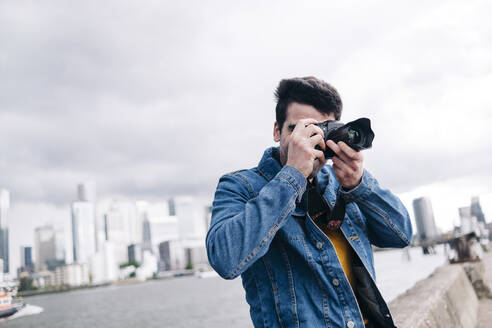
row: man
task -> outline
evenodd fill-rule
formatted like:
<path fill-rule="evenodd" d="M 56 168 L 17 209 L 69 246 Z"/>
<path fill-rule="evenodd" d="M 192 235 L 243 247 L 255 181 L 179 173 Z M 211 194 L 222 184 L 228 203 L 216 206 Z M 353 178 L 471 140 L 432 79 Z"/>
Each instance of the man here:
<path fill-rule="evenodd" d="M 257 327 L 395 327 L 387 306 L 376 286 L 371 244 L 381 247 L 405 247 L 411 243 L 412 229 L 407 211 L 399 199 L 389 191 L 381 188 L 375 178 L 363 167 L 363 156 L 342 142 L 324 141 L 323 131 L 313 123 L 341 119 L 342 104 L 339 94 L 331 85 L 313 77 L 282 80 L 276 91 L 277 104 L 273 138 L 280 146 L 267 149 L 257 167 L 224 175 L 219 182 L 214 199 L 211 224 L 206 241 L 209 260 L 213 268 L 225 279 L 232 279 L 241 275 L 253 323 Z M 332 165 L 327 165 L 323 150 L 330 147 L 336 155 L 332 160 Z"/>

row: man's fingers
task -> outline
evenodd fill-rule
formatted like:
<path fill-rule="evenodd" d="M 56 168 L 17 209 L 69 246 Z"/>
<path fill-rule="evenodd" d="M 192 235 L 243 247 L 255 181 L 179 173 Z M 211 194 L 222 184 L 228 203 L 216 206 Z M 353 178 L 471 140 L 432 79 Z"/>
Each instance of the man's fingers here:
<path fill-rule="evenodd" d="M 351 161 L 351 159 L 345 155 L 345 154 L 337 144 L 331 140 L 328 140 L 326 143 L 328 147 L 332 149 L 335 154 L 342 160 L 347 163 Z"/>
<path fill-rule="evenodd" d="M 335 164 L 332 165 L 333 169 L 338 181 L 339 181 L 345 177 L 345 173 L 340 167 Z"/>
<path fill-rule="evenodd" d="M 333 166 L 335 166 L 345 174 L 343 175 L 349 175 L 353 174 L 355 170 L 351 166 L 344 162 L 340 159 L 336 157 L 331 158 L 333 162 Z"/>
<path fill-rule="evenodd" d="M 306 127 L 311 125 L 317 123 L 317 121 L 313 119 L 309 118 L 305 119 L 302 119 L 297 122 L 295 127 L 294 130 L 295 131 L 300 131 L 306 128 Z"/>
<path fill-rule="evenodd" d="M 324 156 L 324 152 L 316 149 L 313 149 L 313 152 L 314 158 L 320 160 L 322 162 L 323 162 L 325 158 Z"/>
<path fill-rule="evenodd" d="M 342 153 L 341 149 L 340 148 L 336 143 L 331 140 L 327 140 L 326 145 L 333 150 L 333 152 L 337 155 L 341 155 Z"/>
<path fill-rule="evenodd" d="M 314 146 L 319 145 L 322 150 L 325 150 L 326 146 L 324 142 L 324 139 L 322 135 L 316 134 L 310 138 L 311 145 L 314 147 Z"/>
<path fill-rule="evenodd" d="M 300 133 L 301 133 L 305 136 L 309 137 L 315 134 L 319 134 L 323 135 L 323 132 L 321 128 L 316 125 L 314 125 L 318 122 L 314 119 L 309 118 L 305 119 L 302 119 L 297 122 L 293 132 Z"/>
<path fill-rule="evenodd" d="M 340 149 L 344 152 L 344 154 L 350 158 L 350 159 L 358 161 L 362 160 L 362 156 L 361 154 L 350 147 L 345 143 L 341 141 L 336 145 L 338 145 Z"/>
<path fill-rule="evenodd" d="M 302 130 L 302 134 L 305 136 L 310 137 L 316 134 L 318 134 L 322 136 L 324 136 L 322 129 L 317 126 L 313 124 L 312 124 L 310 125 L 309 125 Z"/>

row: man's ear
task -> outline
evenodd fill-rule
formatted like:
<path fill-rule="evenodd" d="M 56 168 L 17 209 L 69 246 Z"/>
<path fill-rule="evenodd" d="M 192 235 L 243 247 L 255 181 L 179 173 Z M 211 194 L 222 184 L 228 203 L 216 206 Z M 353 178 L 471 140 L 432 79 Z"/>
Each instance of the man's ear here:
<path fill-rule="evenodd" d="M 279 142 L 280 140 L 280 131 L 278 123 L 275 120 L 274 124 L 274 128 L 273 133 L 274 140 L 275 142 Z"/>

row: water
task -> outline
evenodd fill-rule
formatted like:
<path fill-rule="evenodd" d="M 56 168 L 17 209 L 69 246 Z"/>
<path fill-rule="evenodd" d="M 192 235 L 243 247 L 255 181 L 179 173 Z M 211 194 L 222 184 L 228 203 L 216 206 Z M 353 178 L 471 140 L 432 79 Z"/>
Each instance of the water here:
<path fill-rule="evenodd" d="M 52 328 L 65 327 L 160 327 L 236 327 L 251 327 L 249 308 L 246 303 L 240 279 L 229 281 L 218 278 L 199 279 L 194 277 L 183 277 L 174 279 L 150 281 L 134 285 L 105 287 L 55 294 L 33 296 L 25 299 L 28 304 L 42 307 L 44 311 L 38 314 L 16 318 L 0 325 L 10 327 L 48 327 Z M 411 262 L 405 260 L 402 249 L 375 253 L 377 281 L 381 291 L 386 300 L 390 300 L 412 286 L 415 282 L 428 276 L 433 270 L 444 262 L 445 258 L 440 248 L 440 254 L 431 256 L 422 256 L 420 249 L 410 249 Z"/>

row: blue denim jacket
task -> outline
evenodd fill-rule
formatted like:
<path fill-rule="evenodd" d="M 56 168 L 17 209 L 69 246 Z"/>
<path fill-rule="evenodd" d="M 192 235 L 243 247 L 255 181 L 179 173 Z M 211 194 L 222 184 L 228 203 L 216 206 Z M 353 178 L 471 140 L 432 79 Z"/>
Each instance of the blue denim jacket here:
<path fill-rule="evenodd" d="M 331 242 L 312 220 L 301 205 L 307 181 L 297 169 L 287 166 L 282 167 L 271 155 L 275 148 L 268 148 L 257 168 L 234 172 L 221 177 L 214 197 L 211 225 L 206 238 L 207 251 L 210 264 L 224 279 L 233 279 L 241 275 L 254 327 L 364 327 L 359 305 Z M 317 177 L 327 203 L 333 208 L 338 192 L 347 201 L 345 218 L 341 230 L 358 257 L 368 277 L 368 283 L 374 292 L 375 307 L 385 319 L 384 327 L 395 327 L 391 315 L 375 284 L 375 274 L 371 244 L 381 247 L 405 247 L 411 243 L 412 229 L 408 213 L 401 201 L 389 191 L 381 188 L 376 180 L 368 171 L 364 171 L 361 183 L 351 191 L 344 191 L 339 185 L 331 167 L 327 165 L 320 172 Z"/>

